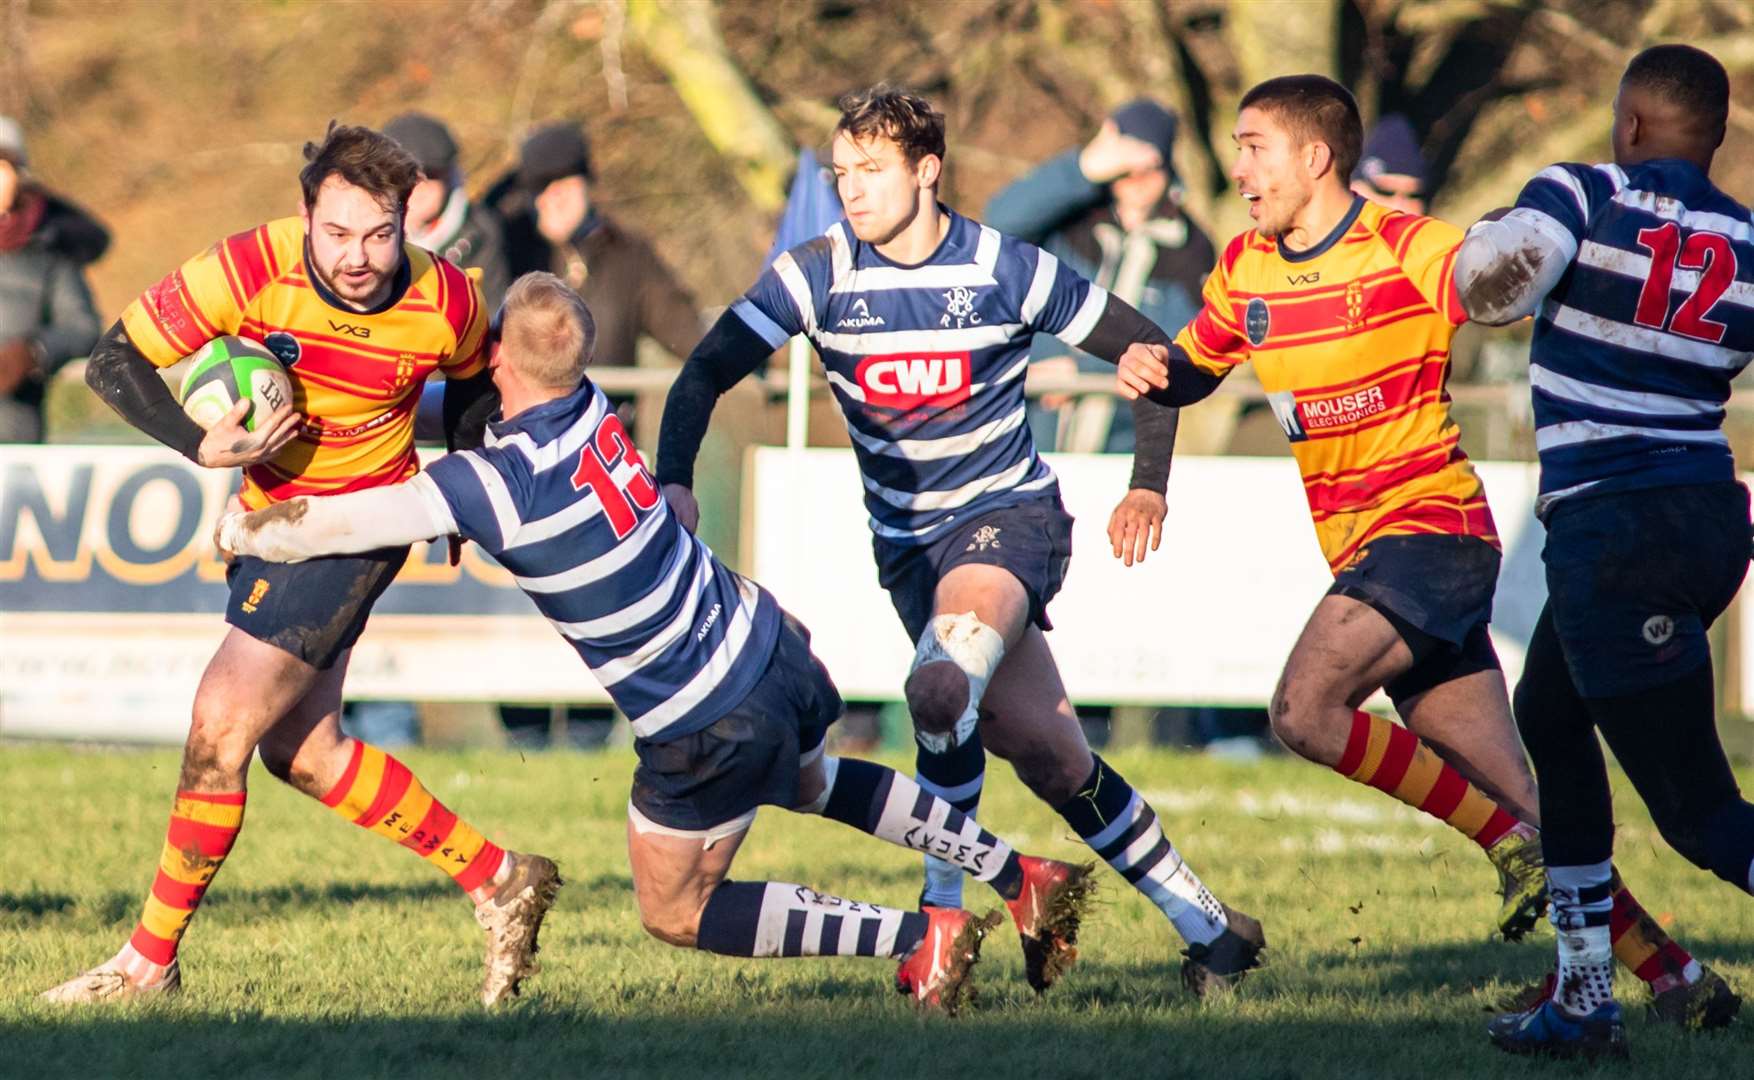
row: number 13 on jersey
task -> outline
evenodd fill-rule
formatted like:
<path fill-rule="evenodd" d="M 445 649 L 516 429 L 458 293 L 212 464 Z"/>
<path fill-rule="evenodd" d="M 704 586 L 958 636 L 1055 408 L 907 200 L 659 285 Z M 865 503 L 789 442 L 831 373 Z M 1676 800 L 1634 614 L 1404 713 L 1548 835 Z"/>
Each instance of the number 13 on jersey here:
<path fill-rule="evenodd" d="M 601 422 L 581 450 L 571 483 L 575 490 L 589 489 L 598 499 L 617 539 L 626 537 L 637 525 L 640 512 L 652 510 L 660 500 L 657 487 L 642 458 L 618 417 L 611 411 Z M 626 465 L 621 483 L 615 477 L 616 468 Z"/>

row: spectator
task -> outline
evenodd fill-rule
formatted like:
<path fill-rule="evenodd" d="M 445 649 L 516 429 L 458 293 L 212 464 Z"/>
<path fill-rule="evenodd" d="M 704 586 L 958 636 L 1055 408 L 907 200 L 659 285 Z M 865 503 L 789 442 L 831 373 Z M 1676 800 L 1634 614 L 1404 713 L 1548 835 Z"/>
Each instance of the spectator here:
<path fill-rule="evenodd" d="M 427 114 L 409 112 L 390 120 L 382 131 L 404 147 L 417 160 L 426 178 L 414 189 L 407 202 L 405 231 L 408 241 L 438 254 L 457 265 L 481 270 L 480 282 L 487 305 L 496 310 L 510 282 L 501 223 L 492 211 L 468 198 L 455 139 L 445 124 Z"/>
<path fill-rule="evenodd" d="M 1175 115 L 1152 101 L 1141 98 L 1117 108 L 1087 145 L 1064 152 L 1003 189 L 986 208 L 985 221 L 994 228 L 1038 244 L 1074 269 L 1134 306 L 1172 336 L 1199 310 L 1202 280 L 1216 260 L 1210 238 L 1180 209 L 1172 157 L 1178 124 Z M 1076 451 L 1130 452 L 1133 446 L 1132 414 L 1107 393 L 1070 400 L 1060 395 L 1043 399 L 1031 418 L 1039 446 Z M 1111 372 L 1113 367 L 1044 335 L 1035 337 L 1030 360 L 1055 372 Z"/>
<path fill-rule="evenodd" d="M 1382 205 L 1411 214 L 1422 215 L 1426 214 L 1428 166 L 1421 152 L 1418 138 L 1410 122 L 1401 114 L 1388 114 L 1379 119 L 1366 138 L 1360 159 L 1352 174 L 1350 187 L 1354 192 Z"/>
<path fill-rule="evenodd" d="M 64 363 L 88 353 L 102 330 L 82 268 L 102 255 L 110 242 L 107 230 L 87 212 L 42 187 L 29 172 L 23 132 L 14 120 L 0 116 L 0 443 L 37 442 L 43 439 L 43 403 L 48 380 Z"/>
<path fill-rule="evenodd" d="M 585 133 L 574 123 L 554 123 L 538 129 L 522 144 L 517 184 L 529 197 L 536 230 L 550 247 L 549 265 L 544 265 L 580 293 L 598 322 L 594 366 L 634 366 L 639 335 L 649 335 L 679 360 L 686 358 L 702 334 L 697 304 L 647 242 L 602 213 L 592 202 L 593 173 Z"/>

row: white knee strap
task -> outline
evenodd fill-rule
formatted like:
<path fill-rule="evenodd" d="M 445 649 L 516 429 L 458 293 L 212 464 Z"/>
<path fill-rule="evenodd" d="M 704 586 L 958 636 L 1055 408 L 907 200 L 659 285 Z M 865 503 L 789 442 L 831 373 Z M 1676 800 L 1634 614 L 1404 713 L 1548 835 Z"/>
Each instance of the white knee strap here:
<path fill-rule="evenodd" d="M 980 621 L 972 612 L 936 615 L 919 640 L 911 673 L 928 663 L 949 661 L 963 672 L 968 682 L 968 698 L 966 706 L 950 733 L 938 734 L 916 730 L 916 740 L 931 753 L 943 753 L 963 743 L 973 735 L 978 719 L 978 707 L 986 686 L 1004 655 L 1004 641 L 998 631 Z"/>

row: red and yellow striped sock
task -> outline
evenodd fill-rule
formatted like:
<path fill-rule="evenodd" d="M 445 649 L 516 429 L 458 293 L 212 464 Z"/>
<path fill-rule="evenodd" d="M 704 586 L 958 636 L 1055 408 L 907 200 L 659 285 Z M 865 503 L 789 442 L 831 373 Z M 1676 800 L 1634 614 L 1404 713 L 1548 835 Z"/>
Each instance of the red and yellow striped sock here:
<path fill-rule="evenodd" d="M 1611 893 L 1610 932 L 1614 955 L 1620 963 L 1649 985 L 1653 994 L 1689 984 L 1699 977 L 1700 971 L 1690 953 L 1669 937 L 1628 891 L 1616 871 L 1610 882 Z"/>
<path fill-rule="evenodd" d="M 504 860 L 504 851 L 434 798 L 404 764 L 377 748 L 353 739 L 352 757 L 341 778 L 321 801 L 349 820 L 414 851 L 445 872 L 477 903 L 491 894 L 491 885 Z"/>
<path fill-rule="evenodd" d="M 1356 710 L 1347 747 L 1335 770 L 1351 779 L 1386 792 L 1406 804 L 1442 820 L 1487 849 L 1518 824 L 1518 819 L 1476 788 L 1411 732 L 1389 720 Z"/>
<path fill-rule="evenodd" d="M 207 888 L 233 846 L 242 824 L 246 792 L 206 793 L 178 791 L 159 867 L 139 922 L 129 942 L 133 950 L 152 963 L 163 966 L 175 961 L 179 943 Z"/>

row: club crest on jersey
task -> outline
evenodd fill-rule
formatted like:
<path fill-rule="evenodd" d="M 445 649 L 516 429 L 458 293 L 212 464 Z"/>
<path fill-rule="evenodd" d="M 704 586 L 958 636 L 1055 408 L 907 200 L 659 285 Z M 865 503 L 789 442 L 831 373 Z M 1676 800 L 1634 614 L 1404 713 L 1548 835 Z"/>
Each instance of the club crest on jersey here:
<path fill-rule="evenodd" d="M 906 411 L 929 404 L 945 409 L 967 401 L 970 393 L 969 374 L 971 355 L 965 352 L 904 353 L 870 356 L 859 362 L 855 372 L 857 384 L 863 391 L 867 405 Z"/>
<path fill-rule="evenodd" d="M 867 301 L 863 298 L 854 300 L 848 315 L 840 319 L 836 324 L 836 329 L 858 329 L 885 326 L 885 320 L 880 316 L 875 316 L 870 313 Z"/>
<path fill-rule="evenodd" d="M 1250 299 L 1246 307 L 1244 323 L 1245 332 L 1251 344 L 1259 346 L 1266 340 L 1270 327 L 1270 313 L 1266 301 L 1258 296 Z"/>
<path fill-rule="evenodd" d="M 974 307 L 977 297 L 976 290 L 965 286 L 955 286 L 943 293 L 946 303 L 945 313 L 940 320 L 940 327 L 945 328 L 960 328 L 981 323 L 981 317 Z"/>
<path fill-rule="evenodd" d="M 302 351 L 300 343 L 292 334 L 282 331 L 277 331 L 267 335 L 263 340 L 263 344 L 284 365 L 289 367 L 295 364 L 301 356 Z"/>

